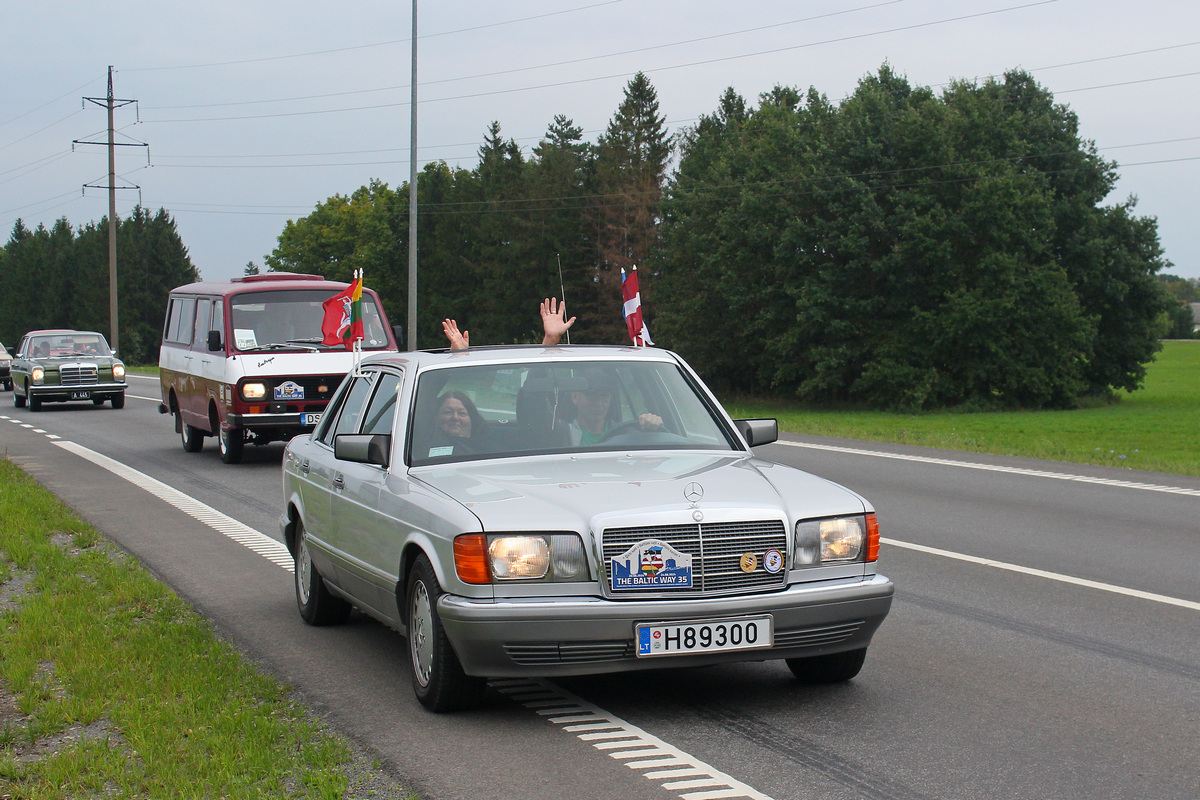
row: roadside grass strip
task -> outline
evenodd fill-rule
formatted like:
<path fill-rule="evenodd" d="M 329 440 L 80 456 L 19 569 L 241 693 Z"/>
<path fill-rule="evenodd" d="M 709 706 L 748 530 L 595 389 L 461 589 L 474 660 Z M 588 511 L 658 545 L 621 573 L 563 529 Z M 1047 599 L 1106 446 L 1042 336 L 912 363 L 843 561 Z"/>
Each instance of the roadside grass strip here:
<path fill-rule="evenodd" d="M 372 769 L 350 746 L 315 720 L 282 683 L 244 662 L 236 649 L 215 635 L 209 622 L 9 461 L 0 458 L 0 797 L 30 800 L 94 797 L 202 798 L 336 798 L 367 795 L 352 792 Z"/>
<path fill-rule="evenodd" d="M 684 800 L 717 800 L 725 798 L 749 798 L 753 800 L 772 800 L 768 796 L 629 723 L 544 680 L 532 679 L 497 679 L 489 682 L 491 687 L 616 760 Z"/>

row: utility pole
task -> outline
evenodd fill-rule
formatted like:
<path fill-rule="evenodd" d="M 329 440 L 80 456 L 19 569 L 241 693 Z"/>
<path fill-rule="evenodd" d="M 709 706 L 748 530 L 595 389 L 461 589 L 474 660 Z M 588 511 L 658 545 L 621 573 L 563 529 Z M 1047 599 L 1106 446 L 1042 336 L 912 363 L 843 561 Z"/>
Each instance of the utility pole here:
<path fill-rule="evenodd" d="M 410 160 L 409 217 L 408 292 L 408 350 L 414 351 L 418 348 L 417 333 L 417 206 L 418 199 L 417 186 L 418 172 L 417 145 L 417 0 L 412 0 L 412 22 L 411 41 L 412 55 L 411 78 Z"/>
<path fill-rule="evenodd" d="M 108 124 L 107 133 L 108 163 L 108 174 L 107 187 L 94 184 L 84 184 L 84 188 L 107 188 L 109 201 L 108 225 L 109 241 L 110 337 L 111 346 L 114 351 L 119 351 L 117 256 L 116 238 L 117 230 L 116 203 L 116 189 L 140 189 L 140 186 L 116 186 L 115 150 L 116 146 L 131 146 L 148 147 L 147 143 L 133 142 L 115 142 L 114 109 L 136 103 L 137 100 L 115 99 L 113 89 L 113 68 L 110 64 L 108 68 L 107 97 L 103 98 L 84 97 L 84 100 L 106 107 Z M 100 142 L 79 140 L 73 140 L 73 144 L 104 144 Z"/>

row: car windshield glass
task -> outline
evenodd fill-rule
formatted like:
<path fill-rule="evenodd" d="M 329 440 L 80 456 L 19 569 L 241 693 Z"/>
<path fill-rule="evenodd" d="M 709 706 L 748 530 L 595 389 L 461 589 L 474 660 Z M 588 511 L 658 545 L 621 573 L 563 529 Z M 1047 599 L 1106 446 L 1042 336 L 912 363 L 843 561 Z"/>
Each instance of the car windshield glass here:
<path fill-rule="evenodd" d="M 418 382 L 410 427 L 410 462 L 413 466 L 552 452 L 625 451 L 643 449 L 734 449 L 736 440 L 691 380 L 674 363 L 642 361 L 580 361 L 549 364 L 505 364 L 456 367 L 426 371 Z"/>
<path fill-rule="evenodd" d="M 33 358 L 51 358 L 81 356 L 104 357 L 111 356 L 111 351 L 104 337 L 98 333 L 84 332 L 70 332 L 66 333 L 34 337 L 30 343 L 29 356 Z"/>
<path fill-rule="evenodd" d="M 236 295 L 231 300 L 231 317 L 234 347 L 240 351 L 345 349 L 341 342 L 331 346 L 323 345 L 322 323 L 324 316 L 323 302 L 338 292 L 336 288 L 248 292 Z M 379 311 L 372 297 L 364 293 L 362 297 L 362 309 L 364 333 L 363 350 L 379 350 L 387 347 L 388 341 Z"/>

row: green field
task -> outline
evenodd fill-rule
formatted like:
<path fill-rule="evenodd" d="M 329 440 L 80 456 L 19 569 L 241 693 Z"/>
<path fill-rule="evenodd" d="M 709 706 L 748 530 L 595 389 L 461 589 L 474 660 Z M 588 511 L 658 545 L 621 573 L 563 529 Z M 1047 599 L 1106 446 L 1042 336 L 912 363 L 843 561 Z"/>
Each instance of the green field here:
<path fill-rule="evenodd" d="M 1156 362 L 1150 365 L 1144 388 L 1132 393 L 1121 392 L 1117 402 L 1066 411 L 901 414 L 815 409 L 781 402 L 742 398 L 724 399 L 732 417 L 778 417 L 782 432 L 908 444 L 975 452 L 1018 456 L 1200 476 L 1200 341 L 1167 341 Z"/>

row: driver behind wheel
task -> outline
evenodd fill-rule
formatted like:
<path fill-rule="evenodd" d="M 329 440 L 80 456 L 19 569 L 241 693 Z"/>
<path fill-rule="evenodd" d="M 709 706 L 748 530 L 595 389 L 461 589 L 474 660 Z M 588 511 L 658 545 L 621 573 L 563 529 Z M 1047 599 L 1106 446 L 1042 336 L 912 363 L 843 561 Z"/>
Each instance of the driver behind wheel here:
<path fill-rule="evenodd" d="M 571 444 L 575 446 L 586 446 L 598 443 L 620 423 L 609 413 L 616 383 L 615 375 L 602 368 L 592 368 L 584 371 L 585 389 L 571 392 L 570 396 L 576 410 L 575 419 L 568 426 Z M 655 431 L 662 429 L 662 418 L 652 413 L 642 413 L 637 420 L 637 428 L 644 431 Z"/>

